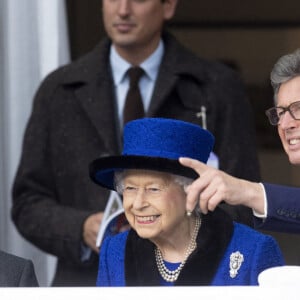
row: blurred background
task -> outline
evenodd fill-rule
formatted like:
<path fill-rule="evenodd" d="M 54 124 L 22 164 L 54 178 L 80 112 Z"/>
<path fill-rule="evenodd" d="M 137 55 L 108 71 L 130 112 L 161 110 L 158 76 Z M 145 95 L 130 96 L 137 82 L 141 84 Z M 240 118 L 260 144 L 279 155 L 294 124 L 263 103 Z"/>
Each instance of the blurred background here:
<path fill-rule="evenodd" d="M 24 129 L 31 110 L 33 94 L 44 76 L 59 65 L 75 59 L 93 48 L 105 34 L 102 23 L 101 0 L 29 0 L 25 1 L 11 0 L 0 0 L 0 138 L 0 249 L 33 259 L 42 287 L 50 284 L 53 274 L 54 258 L 40 251 L 22 239 L 15 230 L 10 218 L 11 197 L 10 193 L 11 185 L 19 159 Z M 211 0 L 206 2 L 197 0 L 180 0 L 175 18 L 168 25 L 169 30 L 184 44 L 201 57 L 220 60 L 234 68 L 241 74 L 254 112 L 257 137 L 257 144 L 263 181 L 281 184 L 300 186 L 300 168 L 291 167 L 283 151 L 276 129 L 268 124 L 264 111 L 273 105 L 272 92 L 269 80 L 270 71 L 279 57 L 293 51 L 300 46 L 300 0 L 277 1 L 244 0 L 241 5 L 241 0 Z M 276 238 L 288 264 L 300 265 L 300 236 L 267 232 Z"/>

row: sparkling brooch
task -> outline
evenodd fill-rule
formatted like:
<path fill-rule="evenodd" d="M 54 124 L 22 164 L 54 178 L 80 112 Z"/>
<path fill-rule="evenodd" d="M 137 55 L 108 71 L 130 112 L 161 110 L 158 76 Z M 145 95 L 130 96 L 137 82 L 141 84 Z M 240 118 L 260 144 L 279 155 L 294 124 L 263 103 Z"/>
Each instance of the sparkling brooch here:
<path fill-rule="evenodd" d="M 231 278 L 235 278 L 237 275 L 242 263 L 243 263 L 244 259 L 243 253 L 242 255 L 239 251 L 235 251 L 237 252 L 233 252 L 230 256 L 230 265 L 229 263 L 230 271 L 230 276 Z"/>

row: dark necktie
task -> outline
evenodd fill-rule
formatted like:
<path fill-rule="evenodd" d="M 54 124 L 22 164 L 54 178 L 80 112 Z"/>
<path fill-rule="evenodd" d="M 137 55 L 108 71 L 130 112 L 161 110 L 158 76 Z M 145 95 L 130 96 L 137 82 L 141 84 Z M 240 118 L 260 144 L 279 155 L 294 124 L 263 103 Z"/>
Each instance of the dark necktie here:
<path fill-rule="evenodd" d="M 123 123 L 125 124 L 130 121 L 136 119 L 144 117 L 144 109 L 142 100 L 141 95 L 138 84 L 140 79 L 144 72 L 142 68 L 138 67 L 131 67 L 127 72 L 129 79 L 130 83 L 127 95 L 125 100 L 125 104 L 123 114 Z"/>

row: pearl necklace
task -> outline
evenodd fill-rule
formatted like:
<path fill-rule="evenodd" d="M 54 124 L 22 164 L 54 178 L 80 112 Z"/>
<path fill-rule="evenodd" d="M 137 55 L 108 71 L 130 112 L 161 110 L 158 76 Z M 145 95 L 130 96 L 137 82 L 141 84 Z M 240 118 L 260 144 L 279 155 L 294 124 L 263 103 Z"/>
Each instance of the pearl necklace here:
<path fill-rule="evenodd" d="M 197 237 L 201 224 L 201 218 L 196 217 L 196 221 L 195 226 L 190 242 L 187 249 L 183 260 L 180 264 L 176 269 L 172 271 L 170 270 L 165 266 L 161 251 L 156 246 L 155 250 L 155 254 L 157 266 L 160 274 L 165 281 L 170 282 L 175 282 L 178 278 L 178 277 L 188 258 L 191 253 L 195 250 L 197 246 L 196 241 Z"/>

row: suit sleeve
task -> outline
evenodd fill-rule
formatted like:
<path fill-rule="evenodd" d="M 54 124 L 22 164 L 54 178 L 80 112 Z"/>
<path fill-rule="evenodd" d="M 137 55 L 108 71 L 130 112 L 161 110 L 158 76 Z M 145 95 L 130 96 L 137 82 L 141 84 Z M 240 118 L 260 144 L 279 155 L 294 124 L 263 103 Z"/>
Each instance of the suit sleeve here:
<path fill-rule="evenodd" d="M 17 286 L 22 287 L 37 287 L 39 286 L 34 269 L 33 264 L 31 261 L 26 261 L 26 264 L 25 262 L 24 267 L 20 277 L 19 285 Z"/>
<path fill-rule="evenodd" d="M 0 252 L 0 287 L 39 287 L 34 268 L 32 261 L 1 251 Z"/>
<path fill-rule="evenodd" d="M 276 231 L 280 232 L 295 233 L 300 233 L 300 188 L 291 187 L 279 185 L 264 183 L 264 187 L 266 192 L 267 201 L 268 205 L 267 217 L 264 221 L 255 217 L 255 226 L 262 229 Z"/>

